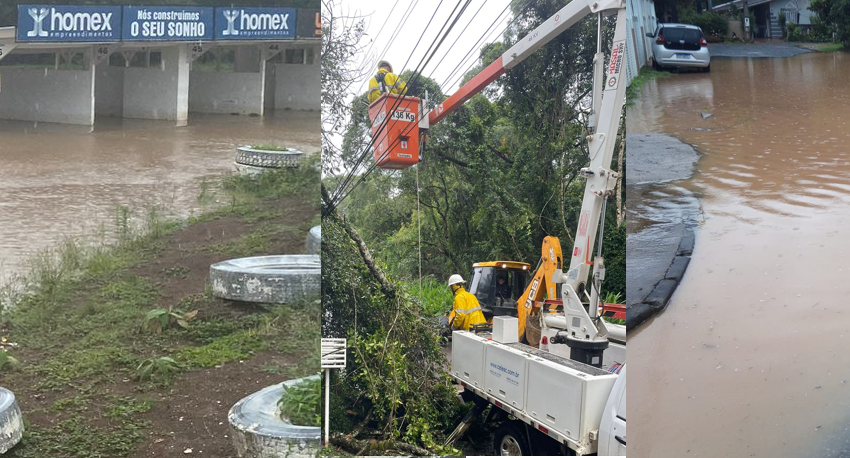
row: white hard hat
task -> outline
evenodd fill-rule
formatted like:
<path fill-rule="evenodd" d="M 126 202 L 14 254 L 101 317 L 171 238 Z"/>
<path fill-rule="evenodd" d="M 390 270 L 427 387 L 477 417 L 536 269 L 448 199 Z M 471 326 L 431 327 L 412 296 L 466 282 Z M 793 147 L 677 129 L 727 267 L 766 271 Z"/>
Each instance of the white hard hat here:
<path fill-rule="evenodd" d="M 380 60 L 377 66 L 378 68 L 379 69 L 383 67 L 389 68 L 388 69 L 390 73 L 393 73 L 393 70 L 391 65 L 388 61 L 384 60 Z"/>
<path fill-rule="evenodd" d="M 454 274 L 449 277 L 448 282 L 448 286 L 452 286 L 452 285 L 461 283 L 465 283 L 465 280 L 458 274 Z"/>

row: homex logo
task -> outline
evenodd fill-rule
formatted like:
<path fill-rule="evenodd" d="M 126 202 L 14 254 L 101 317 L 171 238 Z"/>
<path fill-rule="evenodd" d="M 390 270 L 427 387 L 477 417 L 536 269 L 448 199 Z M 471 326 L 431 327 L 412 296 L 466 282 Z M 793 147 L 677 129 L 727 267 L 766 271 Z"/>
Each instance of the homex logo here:
<path fill-rule="evenodd" d="M 112 12 L 63 12 L 59 11 L 55 8 L 31 8 L 27 10 L 34 23 L 32 30 L 27 33 L 27 37 L 48 37 L 50 32 L 56 33 L 81 32 L 103 32 L 112 31 L 112 23 L 111 25 Z M 49 30 L 45 30 L 44 24 L 44 20 L 49 18 Z"/>
<path fill-rule="evenodd" d="M 223 15 L 227 21 L 227 25 L 226 29 L 221 33 L 224 35 L 239 35 L 239 31 L 235 29 L 235 21 L 239 16 L 240 12 L 237 10 L 224 10 Z"/>
<path fill-rule="evenodd" d="M 243 10 L 241 12 L 240 29 L 249 31 L 266 30 L 289 30 L 288 23 L 289 13 L 249 13 Z"/>
<path fill-rule="evenodd" d="M 49 12 L 47 8 L 29 8 L 28 11 L 29 16 L 33 19 L 33 29 L 27 33 L 27 37 L 44 37 L 48 36 L 48 32 L 44 30 L 43 25 L 43 20 L 47 17 Z"/>

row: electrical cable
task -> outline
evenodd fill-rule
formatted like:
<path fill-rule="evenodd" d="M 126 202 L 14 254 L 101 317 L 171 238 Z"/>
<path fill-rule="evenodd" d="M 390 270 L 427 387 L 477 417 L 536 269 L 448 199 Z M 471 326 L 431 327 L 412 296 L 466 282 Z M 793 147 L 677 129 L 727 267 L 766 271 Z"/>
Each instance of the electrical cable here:
<path fill-rule="evenodd" d="M 330 207 L 335 208 L 342 199 L 341 194 L 351 182 L 353 179 L 354 175 L 372 147 L 375 140 L 386 127 L 391 119 L 386 118 L 382 123 L 377 132 L 373 134 L 372 141 L 357 158 L 354 165 L 346 175 L 344 179 L 331 194 L 331 200 Z M 442 0 L 440 2 L 423 30 L 423 31 L 413 48 L 405 64 L 402 68 L 406 67 L 422 40 L 425 34 L 443 2 Z M 390 112 L 394 111 L 398 106 L 401 100 L 396 100 L 396 105 L 391 108 Z M 386 104 L 386 98 L 382 104 Z"/>
<path fill-rule="evenodd" d="M 423 64 L 421 61 L 414 71 L 414 76 L 409 84 L 416 82 L 421 75 L 424 69 L 433 57 L 460 17 L 471 2 L 471 0 L 466 0 L 466 2 L 461 10 L 449 26 L 442 38 L 438 41 L 433 42 L 426 53 L 427 58 Z M 389 153 L 400 141 L 401 136 L 410 131 L 418 125 L 411 123 L 411 125 L 397 138 L 395 142 L 389 145 L 386 152 L 375 161 L 345 195 L 341 196 L 336 203 L 332 203 L 333 207 L 337 205 L 344 199 L 376 168 L 378 163 L 386 157 Z M 445 29 L 451 19 L 451 14 L 448 20 L 441 29 L 438 35 Z M 452 13 L 453 14 L 464 0 L 459 1 Z M 402 99 L 398 99 L 393 109 L 397 107 L 400 103 Z M 427 53 L 433 47 L 433 51 L 429 57 Z M 359 162 L 362 162 L 362 158 L 368 153 L 368 149 L 361 158 Z M 373 136 L 373 141 L 377 136 Z"/>
<path fill-rule="evenodd" d="M 346 193 L 344 188 L 349 184 L 357 169 L 368 154 L 372 145 L 389 122 L 391 117 L 387 117 L 378 130 L 369 145 L 358 158 L 354 166 L 346 176 L 345 180 L 336 189 L 331 199 L 330 207 L 334 208 L 352 192 L 376 167 L 378 162 L 386 157 L 397 143 L 390 144 L 385 154 L 373 163 Z M 423 58 L 414 70 L 414 77 L 406 84 L 411 85 L 415 83 L 421 75 L 423 71 L 468 6 L 472 0 L 467 0 L 452 22 L 452 17 L 465 0 L 459 0 L 449 17 L 440 30 L 437 37 L 446 30 L 441 39 L 433 41 Z M 436 9 L 434 14 L 414 47 L 414 51 L 418 46 L 436 14 Z M 394 111 L 402 101 L 400 97 L 391 108 L 390 112 Z M 413 129 L 416 125 L 412 123 L 405 133 Z M 405 64 L 409 63 L 410 57 Z M 437 8 L 442 4 L 442 0 Z M 430 57 L 427 52 L 431 52 Z"/>
<path fill-rule="evenodd" d="M 460 62 L 449 75 L 441 86 L 442 87 L 451 80 L 458 70 L 463 67 L 463 65 L 474 51 L 478 48 L 480 51 L 479 43 L 493 32 L 490 30 L 499 22 L 505 20 L 501 18 L 509 9 L 513 2 L 510 2 L 505 8 L 497 17 L 473 45 L 460 61 Z"/>

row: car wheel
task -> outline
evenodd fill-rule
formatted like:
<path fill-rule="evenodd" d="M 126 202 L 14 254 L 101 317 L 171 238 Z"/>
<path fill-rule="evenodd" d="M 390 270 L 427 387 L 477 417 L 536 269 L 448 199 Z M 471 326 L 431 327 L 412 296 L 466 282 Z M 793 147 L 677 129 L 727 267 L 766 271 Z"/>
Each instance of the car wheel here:
<path fill-rule="evenodd" d="M 705 73 L 709 73 L 710 71 L 710 63 L 707 67 L 703 68 L 703 70 L 701 70 Z"/>
<path fill-rule="evenodd" d="M 652 65 L 655 70 L 658 71 L 662 71 L 662 68 L 654 58 L 652 64 Z"/>
<path fill-rule="evenodd" d="M 497 429 L 494 438 L 494 448 L 498 456 L 531 456 L 527 439 L 522 431 L 522 428 L 518 427 L 516 423 L 510 421 L 506 421 Z"/>

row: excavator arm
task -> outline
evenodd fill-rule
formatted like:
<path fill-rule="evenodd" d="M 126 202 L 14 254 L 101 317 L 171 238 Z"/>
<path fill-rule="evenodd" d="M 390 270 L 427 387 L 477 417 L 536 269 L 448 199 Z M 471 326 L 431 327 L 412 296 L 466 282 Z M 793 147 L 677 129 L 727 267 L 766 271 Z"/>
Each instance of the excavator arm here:
<path fill-rule="evenodd" d="M 541 301 L 544 297 L 552 299 L 557 298 L 557 284 L 551 281 L 556 271 L 563 269 L 563 258 L 559 239 L 548 235 L 544 240 L 542 246 L 541 263 L 528 286 L 517 303 L 517 313 L 519 325 L 518 335 L 520 339 L 526 334 L 526 324 L 534 307 L 534 303 Z M 537 343 L 527 339 L 535 347 Z"/>

